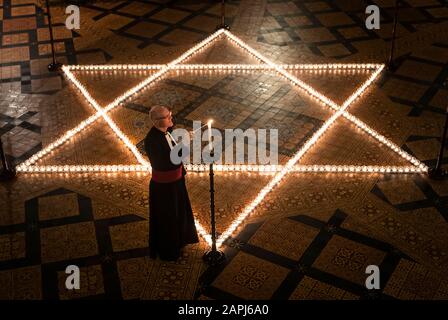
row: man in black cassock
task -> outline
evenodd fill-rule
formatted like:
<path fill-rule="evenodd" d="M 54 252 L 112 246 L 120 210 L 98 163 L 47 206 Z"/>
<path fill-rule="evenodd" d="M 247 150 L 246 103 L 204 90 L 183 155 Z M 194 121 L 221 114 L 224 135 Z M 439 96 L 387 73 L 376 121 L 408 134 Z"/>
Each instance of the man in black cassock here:
<path fill-rule="evenodd" d="M 174 261 L 180 257 L 182 249 L 185 245 L 199 242 L 191 206 L 186 187 L 184 177 L 186 173 L 182 164 L 175 165 L 171 162 L 170 155 L 171 149 L 175 143 L 169 133 L 172 129 L 173 125 L 171 112 L 165 106 L 153 106 L 150 112 L 151 119 L 154 125 L 150 130 L 144 140 L 145 149 L 152 167 L 152 174 L 149 189 L 150 209 L 150 227 L 149 242 L 151 258 L 156 258 L 158 254 L 162 260 Z"/>

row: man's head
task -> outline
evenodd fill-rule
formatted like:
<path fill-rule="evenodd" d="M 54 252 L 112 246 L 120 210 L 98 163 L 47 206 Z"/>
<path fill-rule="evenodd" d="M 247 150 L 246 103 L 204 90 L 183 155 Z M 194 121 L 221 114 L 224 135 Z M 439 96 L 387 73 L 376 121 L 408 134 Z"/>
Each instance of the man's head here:
<path fill-rule="evenodd" d="M 156 105 L 151 108 L 151 109 L 149 113 L 152 121 L 155 127 L 160 130 L 165 131 L 169 128 L 173 126 L 172 118 L 172 114 L 170 110 L 166 107 L 161 105 Z"/>

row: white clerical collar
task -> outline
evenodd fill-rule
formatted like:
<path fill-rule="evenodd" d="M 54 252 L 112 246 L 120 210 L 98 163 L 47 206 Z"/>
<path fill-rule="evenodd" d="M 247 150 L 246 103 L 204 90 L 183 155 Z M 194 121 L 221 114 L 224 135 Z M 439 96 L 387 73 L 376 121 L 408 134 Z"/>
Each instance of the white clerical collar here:
<path fill-rule="evenodd" d="M 165 137 L 170 147 L 170 149 L 173 149 L 173 142 L 176 146 L 177 144 L 177 143 L 171 134 L 167 131 L 166 133 L 165 131 Z"/>

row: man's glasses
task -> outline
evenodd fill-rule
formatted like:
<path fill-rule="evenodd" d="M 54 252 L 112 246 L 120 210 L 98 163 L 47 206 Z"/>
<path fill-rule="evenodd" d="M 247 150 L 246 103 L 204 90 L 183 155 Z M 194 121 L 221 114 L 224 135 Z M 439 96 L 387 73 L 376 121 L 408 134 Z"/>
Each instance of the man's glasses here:
<path fill-rule="evenodd" d="M 170 111 L 166 116 L 157 118 L 154 120 L 163 120 L 168 118 L 172 118 L 172 112 Z"/>

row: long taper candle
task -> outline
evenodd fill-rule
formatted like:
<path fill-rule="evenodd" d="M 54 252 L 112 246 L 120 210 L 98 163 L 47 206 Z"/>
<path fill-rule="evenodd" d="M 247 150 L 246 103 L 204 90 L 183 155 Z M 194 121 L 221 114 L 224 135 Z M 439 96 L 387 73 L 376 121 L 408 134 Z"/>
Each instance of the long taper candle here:
<path fill-rule="evenodd" d="M 208 132 L 209 148 L 210 152 L 211 152 L 213 148 L 212 147 L 212 129 L 211 125 L 213 121 L 211 118 L 207 123 L 208 127 Z"/>

